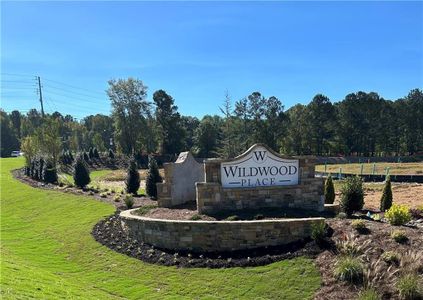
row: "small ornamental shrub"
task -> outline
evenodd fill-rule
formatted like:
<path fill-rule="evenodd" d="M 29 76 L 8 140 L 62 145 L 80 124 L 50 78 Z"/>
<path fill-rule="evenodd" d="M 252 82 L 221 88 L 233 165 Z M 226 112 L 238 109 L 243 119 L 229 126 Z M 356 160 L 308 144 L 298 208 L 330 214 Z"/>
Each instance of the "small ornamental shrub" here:
<path fill-rule="evenodd" d="M 391 225 L 398 226 L 403 225 L 407 223 L 411 220 L 411 215 L 407 206 L 403 205 L 401 205 L 393 204 L 389 210 L 384 215 Z"/>
<path fill-rule="evenodd" d="M 111 159 L 114 159 L 115 157 L 115 155 L 112 149 L 109 149 L 108 153 L 108 157 Z"/>
<path fill-rule="evenodd" d="M 405 243 L 408 239 L 408 238 L 405 232 L 401 230 L 394 230 L 391 234 L 391 238 L 398 243 Z"/>
<path fill-rule="evenodd" d="M 345 181 L 341 188 L 341 192 L 340 207 L 343 212 L 347 214 L 347 216 L 352 216 L 353 212 L 358 211 L 362 209 L 364 204 L 364 196 L 362 180 L 359 176 L 355 176 L 353 177 L 348 177 Z"/>
<path fill-rule="evenodd" d="M 151 211 L 153 209 L 157 208 L 157 206 L 155 205 L 146 205 L 142 206 L 138 209 L 136 210 L 136 214 L 140 215 L 144 215 Z"/>
<path fill-rule="evenodd" d="M 228 217 L 224 220 L 231 221 L 238 221 L 239 220 L 239 216 L 235 215 L 233 215 Z"/>
<path fill-rule="evenodd" d="M 347 215 L 343 212 L 339 212 L 336 217 L 340 219 L 346 219 L 347 217 Z"/>
<path fill-rule="evenodd" d="M 131 194 L 136 195 L 138 190 L 140 186 L 140 177 L 135 160 L 132 159 L 129 164 L 129 166 L 127 172 L 127 176 L 125 182 L 126 188 L 126 192 Z"/>
<path fill-rule="evenodd" d="M 392 192 L 390 176 L 386 176 L 385 183 L 382 195 L 380 202 L 380 209 L 381 211 L 385 211 L 391 208 L 392 204 L 393 197 L 392 196 Z"/>
<path fill-rule="evenodd" d="M 90 183 L 90 173 L 88 168 L 85 162 L 82 158 L 81 156 L 78 156 L 75 162 L 74 168 L 74 172 L 73 177 L 75 185 L 81 188 L 83 188 Z"/>
<path fill-rule="evenodd" d="M 157 197 L 157 188 L 156 183 L 162 182 L 162 178 L 161 178 L 156 160 L 151 156 L 149 158 L 148 168 L 148 172 L 146 180 L 146 192 L 148 196 L 154 199 L 158 198 Z"/>
<path fill-rule="evenodd" d="M 93 149 L 93 154 L 94 158 L 99 159 L 100 159 L 100 156 L 98 151 L 96 147 L 94 148 Z"/>
<path fill-rule="evenodd" d="M 358 258 L 349 256 L 342 256 L 338 258 L 338 259 L 335 265 L 335 269 L 334 273 L 335 277 L 342 281 L 346 281 L 352 283 L 362 283 L 364 275 L 364 270 L 363 266 L 361 262 Z"/>
<path fill-rule="evenodd" d="M 365 253 L 369 248 L 369 246 L 371 242 L 371 240 L 366 240 L 365 242 L 361 242 L 357 239 L 352 236 L 353 235 L 349 235 L 345 238 L 347 239 L 340 240 L 336 242 L 336 247 L 338 251 L 341 255 L 355 257 L 359 256 Z"/>
<path fill-rule="evenodd" d="M 197 214 L 193 214 L 195 215 L 191 216 L 190 220 L 195 220 L 193 221 L 197 220 L 201 220 L 202 219 L 201 215 Z"/>
<path fill-rule="evenodd" d="M 422 289 L 421 280 L 417 274 L 415 273 L 408 273 L 403 275 L 397 280 L 396 286 L 401 298 L 406 300 L 421 299 L 423 291 L 420 289 Z"/>
<path fill-rule="evenodd" d="M 364 220 L 354 220 L 351 222 L 351 226 L 356 230 L 359 232 L 363 232 L 367 230 L 366 224 Z"/>
<path fill-rule="evenodd" d="M 120 200 L 120 195 L 116 195 L 114 198 L 114 202 L 120 202 L 121 198 Z"/>
<path fill-rule="evenodd" d="M 258 214 L 254 216 L 254 219 L 257 220 L 263 220 L 265 218 L 263 214 Z"/>
<path fill-rule="evenodd" d="M 56 183 L 58 182 L 58 178 L 57 171 L 53 164 L 50 160 L 46 160 L 48 161 L 44 164 L 43 177 L 43 181 L 47 183 Z"/>
<path fill-rule="evenodd" d="M 317 223 L 313 223 L 311 227 L 311 238 L 318 243 L 324 240 L 326 236 L 326 226 L 325 222 L 315 222 Z"/>
<path fill-rule="evenodd" d="M 92 149 L 90 146 L 89 150 L 88 155 L 90 159 L 93 159 L 94 157 L 93 147 Z"/>
<path fill-rule="evenodd" d="M 131 209 L 133 207 L 134 203 L 134 201 L 133 196 L 129 195 L 126 195 L 124 199 L 125 204 L 128 209 Z"/>
<path fill-rule="evenodd" d="M 83 153 L 83 157 L 84 161 L 88 163 L 90 161 L 88 153 L 84 151 Z"/>
<path fill-rule="evenodd" d="M 100 192 L 100 197 L 103 198 L 107 198 L 108 195 L 107 192 L 102 192 L 101 194 Z"/>
<path fill-rule="evenodd" d="M 327 204 L 333 204 L 335 199 L 335 191 L 333 181 L 331 175 L 329 175 L 325 182 L 324 190 L 325 202 Z"/>
<path fill-rule="evenodd" d="M 396 252 L 390 251 L 385 251 L 381 256 L 382 260 L 389 264 L 399 264 L 400 260 L 399 256 Z"/>
<path fill-rule="evenodd" d="M 367 288 L 363 290 L 362 290 L 359 294 L 358 300 L 381 300 L 382 298 L 375 289 L 371 288 Z"/>
<path fill-rule="evenodd" d="M 40 157 L 38 162 L 37 171 L 38 174 L 37 177 L 38 180 L 43 180 L 43 173 L 45 161 L 43 157 Z"/>

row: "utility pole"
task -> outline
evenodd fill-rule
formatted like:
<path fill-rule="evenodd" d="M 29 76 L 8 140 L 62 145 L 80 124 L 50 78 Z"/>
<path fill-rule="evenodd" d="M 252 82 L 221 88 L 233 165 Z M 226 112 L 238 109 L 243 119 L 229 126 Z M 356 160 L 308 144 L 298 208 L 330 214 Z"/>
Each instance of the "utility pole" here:
<path fill-rule="evenodd" d="M 38 81 L 39 95 L 40 98 L 39 98 L 41 105 L 41 109 L 42 117 L 44 118 L 43 100 L 42 96 L 41 83 L 40 78 L 41 77 L 37 76 Z"/>

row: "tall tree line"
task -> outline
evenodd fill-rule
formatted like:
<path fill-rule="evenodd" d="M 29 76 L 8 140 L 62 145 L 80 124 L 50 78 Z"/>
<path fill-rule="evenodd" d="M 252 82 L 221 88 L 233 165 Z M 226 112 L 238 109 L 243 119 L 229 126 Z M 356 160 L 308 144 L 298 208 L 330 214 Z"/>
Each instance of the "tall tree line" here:
<path fill-rule="evenodd" d="M 412 155 L 423 151 L 423 92 L 419 89 L 411 90 L 407 96 L 394 101 L 384 99 L 376 93 L 357 92 L 346 95 L 341 101 L 332 103 L 329 98 L 321 94 L 314 96 L 307 105 L 297 104 L 286 110 L 281 100 L 274 96 L 266 97 L 259 92 L 254 92 L 243 98 L 233 102 L 227 92 L 220 108 L 221 115 L 207 115 L 200 119 L 180 114 L 172 96 L 163 89 L 153 92 L 151 102 L 147 100 L 148 89 L 141 80 L 133 78 L 109 80 L 108 92 L 112 109 L 111 115 L 90 115 L 79 121 L 68 115 L 64 116 L 57 112 L 47 115 L 43 118 L 40 112 L 34 109 L 25 114 L 15 111 L 8 113 L 0 110 L 1 130 L 1 157 L 9 156 L 12 150 L 18 150 L 28 136 L 40 141 L 48 140 L 52 151 L 56 152 L 66 150 L 76 152 L 95 147 L 100 151 L 112 150 L 125 155 L 144 153 L 177 154 L 182 151 L 190 150 L 200 157 L 233 157 L 243 152 L 255 143 L 265 143 L 275 150 L 285 154 L 302 155 L 352 155 L 367 156 L 390 155 Z"/>

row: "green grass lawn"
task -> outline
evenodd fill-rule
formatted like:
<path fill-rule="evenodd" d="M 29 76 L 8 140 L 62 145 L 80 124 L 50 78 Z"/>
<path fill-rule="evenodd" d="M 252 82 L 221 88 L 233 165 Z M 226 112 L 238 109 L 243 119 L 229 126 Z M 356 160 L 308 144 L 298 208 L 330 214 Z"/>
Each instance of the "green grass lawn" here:
<path fill-rule="evenodd" d="M 312 260 L 303 258 L 282 261 L 265 266 L 252 268 L 210 269 L 182 269 L 147 264 L 135 259 L 114 252 L 94 241 L 90 234 L 93 225 L 100 219 L 114 212 L 113 206 L 87 197 L 52 191 L 40 190 L 26 185 L 12 178 L 10 170 L 23 166 L 23 159 L 19 158 L 0 159 L 1 173 L 1 277 L 0 282 L 2 299 L 32 298 L 41 299 L 73 298 L 78 299 L 116 299 L 121 298 L 142 299 L 179 299 L 183 298 L 220 299 L 248 298 L 253 299 L 310 299 L 320 284 L 320 275 Z"/>
<path fill-rule="evenodd" d="M 375 163 L 375 174 L 379 174 L 386 175 L 386 168 L 390 167 L 389 168 L 389 174 L 394 175 L 410 175 L 423 174 L 423 162 L 414 163 Z M 332 173 L 335 177 L 339 172 L 340 168 L 342 168 L 342 173 L 351 174 L 361 174 L 361 166 L 363 166 L 363 174 L 373 174 L 373 163 L 365 163 L 361 164 L 357 163 L 352 163 L 350 164 L 327 164 L 326 171 Z M 325 165 L 316 165 L 316 171 L 323 172 L 325 171 Z"/>

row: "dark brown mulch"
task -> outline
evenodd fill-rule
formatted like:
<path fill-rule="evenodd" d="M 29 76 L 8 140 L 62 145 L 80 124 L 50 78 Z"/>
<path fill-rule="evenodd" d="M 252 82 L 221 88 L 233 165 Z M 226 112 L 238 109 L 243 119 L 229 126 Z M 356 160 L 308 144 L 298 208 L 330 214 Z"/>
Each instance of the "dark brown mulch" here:
<path fill-rule="evenodd" d="M 264 265 L 285 259 L 288 259 L 300 256 L 315 257 L 323 251 L 315 242 L 308 239 L 285 245 L 274 247 L 270 247 L 239 251 L 212 253 L 193 253 L 186 251 L 172 251 L 163 249 L 159 249 L 139 241 L 129 238 L 127 234 L 123 231 L 118 210 L 115 214 L 97 223 L 93 229 L 92 234 L 95 239 L 102 244 L 115 251 L 141 260 L 146 262 L 168 266 L 187 267 L 187 268 L 194 267 L 221 268 L 256 266 Z"/>

